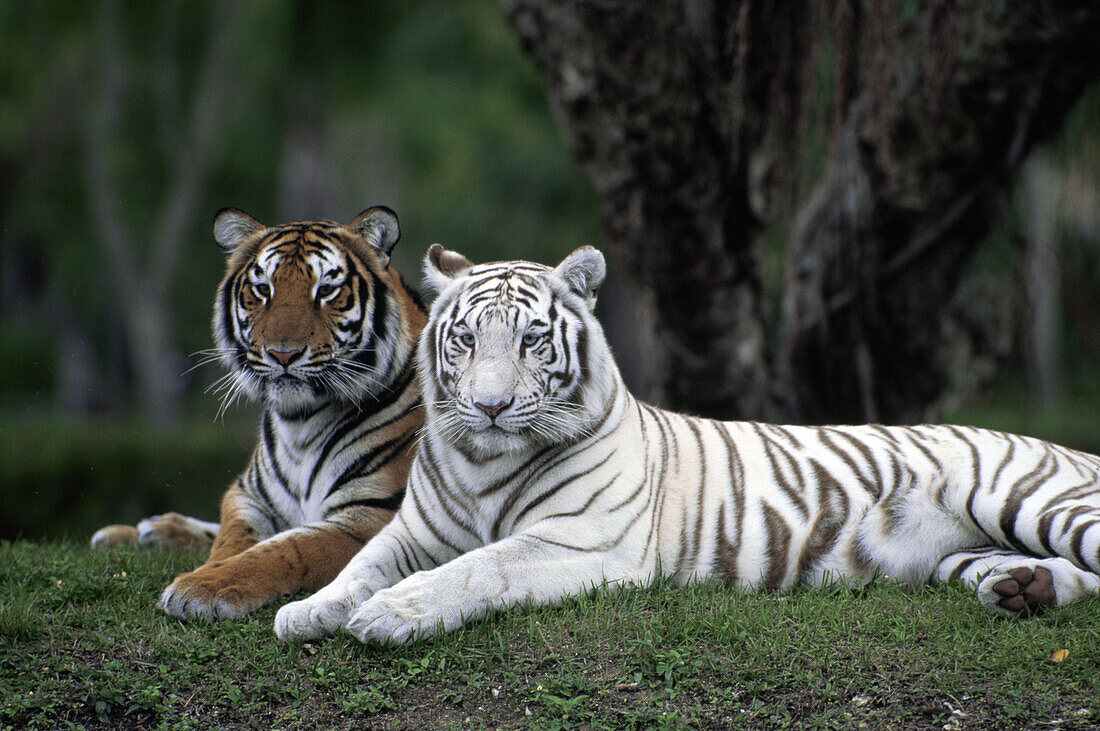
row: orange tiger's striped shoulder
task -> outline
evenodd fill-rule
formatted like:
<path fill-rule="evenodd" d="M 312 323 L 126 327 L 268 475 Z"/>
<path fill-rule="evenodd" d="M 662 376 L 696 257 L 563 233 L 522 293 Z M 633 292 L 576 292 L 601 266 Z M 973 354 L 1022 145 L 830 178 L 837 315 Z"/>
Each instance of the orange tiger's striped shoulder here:
<path fill-rule="evenodd" d="M 426 327 L 428 319 L 428 309 L 421 296 L 417 290 L 409 285 L 402 275 L 391 267 L 387 268 L 391 277 L 393 291 L 400 302 L 403 316 L 402 320 L 406 323 L 415 337 Z"/>

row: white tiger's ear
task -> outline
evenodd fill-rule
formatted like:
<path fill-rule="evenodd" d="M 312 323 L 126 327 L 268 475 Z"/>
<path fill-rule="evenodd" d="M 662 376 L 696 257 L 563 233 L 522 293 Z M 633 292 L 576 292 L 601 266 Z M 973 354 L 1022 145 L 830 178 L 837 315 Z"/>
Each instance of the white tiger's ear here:
<path fill-rule="evenodd" d="M 265 228 L 265 226 L 245 212 L 235 208 L 223 208 L 216 213 L 213 223 L 213 232 L 215 241 L 227 252 L 232 252 L 246 239 L 252 234 Z"/>
<path fill-rule="evenodd" d="M 384 206 L 374 206 L 362 212 L 349 224 L 349 228 L 357 234 L 361 236 L 374 248 L 388 258 L 400 237 L 400 230 L 398 218 L 392 210 Z"/>
<path fill-rule="evenodd" d="M 424 273 L 427 284 L 439 294 L 452 281 L 462 275 L 464 271 L 475 265 L 458 252 L 446 250 L 441 244 L 431 244 L 426 254 L 424 264 Z"/>
<path fill-rule="evenodd" d="M 590 246 L 582 246 L 574 251 L 560 264 L 553 270 L 554 274 L 566 282 L 571 290 L 583 298 L 588 304 L 590 310 L 594 310 L 596 301 L 596 295 L 606 276 L 606 265 L 604 257 L 600 251 Z"/>

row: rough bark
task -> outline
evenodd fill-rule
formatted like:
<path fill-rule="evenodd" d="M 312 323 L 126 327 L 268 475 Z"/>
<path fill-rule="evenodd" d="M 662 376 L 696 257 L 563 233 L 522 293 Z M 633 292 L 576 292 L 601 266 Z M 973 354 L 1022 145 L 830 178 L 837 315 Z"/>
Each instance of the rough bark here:
<path fill-rule="evenodd" d="M 911 23 L 898 24 L 896 2 L 874 3 L 855 23 L 854 37 L 861 42 L 868 60 L 858 91 L 841 117 L 835 152 L 821 181 L 802 204 L 789 241 L 784 333 L 777 360 L 790 367 L 789 384 L 798 391 L 798 416 L 809 419 L 912 421 L 937 418 L 945 398 L 980 360 L 996 349 L 987 318 L 978 316 L 986 303 L 964 300 L 973 290 L 961 287 L 966 265 L 990 229 L 998 197 L 1005 193 L 1034 144 L 1053 135 L 1084 87 L 1100 75 L 1100 59 L 1088 49 L 1100 24 L 1100 12 L 1084 3 L 926 3 Z"/>
<path fill-rule="evenodd" d="M 1021 174 L 1027 249 L 1022 275 L 1022 288 L 1029 309 L 1022 325 L 1021 343 L 1031 400 L 1040 407 L 1048 408 L 1061 401 L 1063 374 L 1061 352 L 1063 347 L 1059 308 L 1063 297 L 1058 250 L 1059 209 L 1063 200 L 1062 179 L 1051 162 L 1040 155 L 1032 155 Z"/>
<path fill-rule="evenodd" d="M 607 238 L 618 260 L 656 309 L 657 338 L 667 350 L 661 400 L 698 413 L 760 413 L 768 372 L 764 343 L 759 255 L 746 236 L 759 227 L 748 207 L 743 161 L 731 159 L 727 102 L 721 86 L 699 73 L 722 66 L 722 33 L 711 30 L 727 24 L 722 19 L 684 16 L 688 9 L 678 4 L 614 2 L 570 3 L 510 2 L 509 15 L 527 47 L 550 79 L 551 99 L 577 155 L 601 197 Z M 691 313 L 690 318 L 668 316 L 675 312 Z"/>
<path fill-rule="evenodd" d="M 997 203 L 1030 148 L 1053 133 L 1087 84 L 1100 76 L 1100 56 L 1089 49 L 1100 28 L 1100 9 L 1089 3 L 948 2 L 925 0 L 914 8 L 894 1 L 801 3 L 785 0 L 630 2 L 618 0 L 505 0 L 506 11 L 524 46 L 548 79 L 550 98 L 575 153 L 600 195 L 608 247 L 655 310 L 656 338 L 668 349 L 658 400 L 676 408 L 714 416 L 812 421 L 911 421 L 935 417 L 975 363 L 1000 346 L 978 302 L 959 301 L 974 289 L 963 285 L 964 268 L 989 228 Z M 761 267 L 764 227 L 778 220 L 786 244 L 783 291 L 777 312 L 766 307 Z"/>

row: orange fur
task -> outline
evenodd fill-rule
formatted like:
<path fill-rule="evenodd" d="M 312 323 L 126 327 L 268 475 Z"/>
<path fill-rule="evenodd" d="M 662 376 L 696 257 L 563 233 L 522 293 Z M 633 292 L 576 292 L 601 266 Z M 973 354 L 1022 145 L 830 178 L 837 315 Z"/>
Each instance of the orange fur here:
<path fill-rule="evenodd" d="M 225 619 L 240 617 L 281 596 L 315 590 L 330 582 L 365 542 L 392 519 L 403 495 L 423 417 L 419 381 L 415 375 L 415 346 L 428 316 L 418 296 L 387 263 L 399 235 L 397 218 L 390 210 L 378 206 L 363 212 L 347 226 L 320 219 L 267 227 L 237 209 L 223 209 L 214 220 L 214 238 L 230 257 L 215 299 L 213 325 L 217 356 L 231 372 L 224 381 L 228 402 L 243 392 L 265 403 L 259 439 L 249 465 L 229 487 L 221 501 L 220 526 L 170 514 L 143 521 L 137 530 L 124 526 L 98 532 L 103 547 L 127 540 L 151 547 L 210 546 L 209 558 L 195 570 L 177 576 L 162 593 L 158 605 L 175 617 Z"/>

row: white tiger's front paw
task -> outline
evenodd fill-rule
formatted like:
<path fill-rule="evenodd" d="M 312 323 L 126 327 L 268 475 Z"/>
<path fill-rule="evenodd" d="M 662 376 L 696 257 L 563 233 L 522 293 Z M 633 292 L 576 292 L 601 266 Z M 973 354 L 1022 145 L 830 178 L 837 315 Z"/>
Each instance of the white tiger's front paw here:
<path fill-rule="evenodd" d="M 309 598 L 289 603 L 278 610 L 274 623 L 274 630 L 279 640 L 286 641 L 316 639 L 334 633 L 343 623 L 347 616 L 346 611 L 341 612 L 341 607 L 336 602 L 328 602 L 319 606 Z"/>
<path fill-rule="evenodd" d="M 387 589 L 378 593 L 354 611 L 345 625 L 345 629 L 362 642 L 375 642 L 385 645 L 394 645 L 406 643 L 418 635 L 423 634 L 425 615 L 414 603 L 395 593 L 393 589 Z"/>
<path fill-rule="evenodd" d="M 370 596 L 370 592 L 362 582 L 355 581 L 338 590 L 330 590 L 331 585 L 321 590 L 312 596 L 302 600 L 289 603 L 278 610 L 275 619 L 274 627 L 277 637 L 282 641 L 315 639 L 333 634 L 345 626 L 352 611 Z"/>
<path fill-rule="evenodd" d="M 344 628 L 362 642 L 375 642 L 387 645 L 401 644 L 432 635 L 442 629 L 449 630 L 461 625 L 463 616 L 462 606 L 445 587 L 444 583 L 433 579 L 435 572 L 423 572 L 407 578 L 392 587 L 379 592 L 353 611 Z"/>

